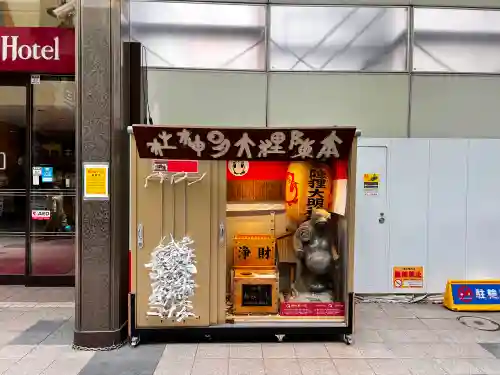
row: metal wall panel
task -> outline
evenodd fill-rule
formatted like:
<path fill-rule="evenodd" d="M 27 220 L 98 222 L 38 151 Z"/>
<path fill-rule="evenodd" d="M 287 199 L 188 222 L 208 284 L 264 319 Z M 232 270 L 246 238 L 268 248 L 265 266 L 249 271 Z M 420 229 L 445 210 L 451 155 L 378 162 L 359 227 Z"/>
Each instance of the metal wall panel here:
<path fill-rule="evenodd" d="M 500 241 L 500 233 L 498 229 L 500 206 L 500 200 L 498 196 L 498 187 L 500 183 L 500 174 L 494 172 L 498 169 L 498 160 L 500 160 L 500 140 L 470 140 L 468 152 L 468 185 L 467 208 L 467 238 L 466 279 L 472 280 L 485 279 L 498 279 L 499 273 L 500 253 L 497 248 Z"/>
<path fill-rule="evenodd" d="M 411 5 L 432 6 L 460 7 L 500 7 L 500 2 L 497 0 L 411 0 Z"/>
<path fill-rule="evenodd" d="M 318 74 L 306 73 L 270 73 L 269 84 L 268 122 L 269 126 L 340 125 L 353 125 L 361 129 L 363 136 L 372 137 L 407 137 L 407 129 L 409 81 L 407 75 L 387 74 L 330 74 L 322 73 Z"/>
<path fill-rule="evenodd" d="M 438 138 L 450 137 L 455 138 L 500 138 L 500 128 L 497 121 L 500 116 L 500 92 L 498 88 L 500 84 L 500 77 L 487 76 L 434 75 L 420 76 L 414 75 L 412 87 L 410 132 L 411 137 Z"/>
<path fill-rule="evenodd" d="M 314 4 L 314 5 L 318 4 L 341 5 L 409 5 L 410 0 L 271 0 L 268 2 L 277 4 L 281 3 L 296 4 L 302 4 L 309 5 Z"/>
<path fill-rule="evenodd" d="M 429 194 L 427 220 L 428 241 L 427 248 L 427 267 L 425 273 L 427 292 L 443 292 L 447 279 L 454 279 L 458 280 L 466 278 L 467 199 L 467 158 L 468 140 L 446 139 L 430 140 L 429 172 L 428 183 Z"/>
<path fill-rule="evenodd" d="M 266 73 L 238 72 L 191 71 L 185 70 L 161 70 L 149 69 L 148 74 L 149 105 L 153 122 L 160 124 L 223 126 L 265 126 L 266 100 Z"/>

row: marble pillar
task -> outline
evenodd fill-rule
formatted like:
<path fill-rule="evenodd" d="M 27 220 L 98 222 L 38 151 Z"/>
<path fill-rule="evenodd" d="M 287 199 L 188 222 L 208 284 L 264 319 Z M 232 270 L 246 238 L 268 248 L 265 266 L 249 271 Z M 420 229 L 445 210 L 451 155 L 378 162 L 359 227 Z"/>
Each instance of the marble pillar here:
<path fill-rule="evenodd" d="M 129 39 L 128 0 L 79 0 L 77 16 L 77 73 L 76 77 L 78 93 L 77 118 L 77 174 L 80 178 L 77 211 L 77 249 L 75 289 L 76 301 L 74 344 L 85 347 L 102 348 L 117 344 L 126 339 L 127 329 L 128 260 L 129 240 L 129 181 L 128 135 L 126 129 L 129 121 L 124 102 L 127 80 L 123 67 L 124 42 Z M 109 163 L 109 200 L 83 200 L 83 162 Z"/>

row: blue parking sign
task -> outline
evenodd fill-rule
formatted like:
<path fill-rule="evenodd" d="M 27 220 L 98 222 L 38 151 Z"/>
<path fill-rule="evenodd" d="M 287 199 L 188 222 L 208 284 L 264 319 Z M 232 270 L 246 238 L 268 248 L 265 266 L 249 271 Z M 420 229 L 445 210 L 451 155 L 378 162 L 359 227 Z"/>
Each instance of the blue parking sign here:
<path fill-rule="evenodd" d="M 53 167 L 42 167 L 42 173 L 41 177 L 42 183 L 49 183 L 53 182 Z"/>

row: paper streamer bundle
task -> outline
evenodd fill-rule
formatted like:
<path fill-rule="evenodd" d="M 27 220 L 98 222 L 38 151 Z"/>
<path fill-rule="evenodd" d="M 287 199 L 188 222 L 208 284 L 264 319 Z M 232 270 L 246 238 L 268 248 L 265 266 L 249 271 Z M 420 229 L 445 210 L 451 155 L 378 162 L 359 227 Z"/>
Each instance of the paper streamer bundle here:
<path fill-rule="evenodd" d="M 175 241 L 172 235 L 170 235 L 171 241 L 165 245 L 165 237 L 154 250 L 151 255 L 151 262 L 144 266 L 151 270 L 150 274 L 152 292 L 149 298 L 149 304 L 150 310 L 146 315 L 153 316 L 158 316 L 162 318 L 176 319 L 179 322 L 196 315 L 192 312 L 193 307 L 190 299 L 194 294 L 197 286 L 194 280 L 194 275 L 197 273 L 195 255 L 195 250 L 190 246 L 195 242 L 188 237 L 184 237 L 179 241 Z"/>

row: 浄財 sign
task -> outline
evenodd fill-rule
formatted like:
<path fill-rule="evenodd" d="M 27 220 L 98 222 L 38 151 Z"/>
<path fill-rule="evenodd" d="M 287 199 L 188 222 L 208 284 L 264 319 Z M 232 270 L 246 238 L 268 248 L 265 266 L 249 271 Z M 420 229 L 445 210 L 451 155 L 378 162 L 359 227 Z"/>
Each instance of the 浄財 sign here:
<path fill-rule="evenodd" d="M 326 161 L 333 158 L 348 158 L 355 133 L 355 127 L 306 128 L 302 129 L 236 128 L 176 127 L 139 125 L 133 125 L 133 131 L 140 158 L 157 159 L 214 160 L 285 160 L 308 161 Z"/>

